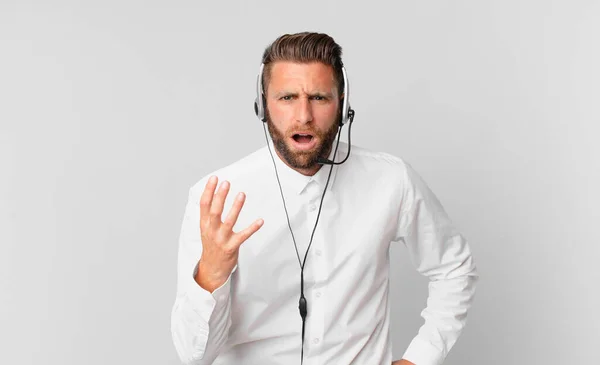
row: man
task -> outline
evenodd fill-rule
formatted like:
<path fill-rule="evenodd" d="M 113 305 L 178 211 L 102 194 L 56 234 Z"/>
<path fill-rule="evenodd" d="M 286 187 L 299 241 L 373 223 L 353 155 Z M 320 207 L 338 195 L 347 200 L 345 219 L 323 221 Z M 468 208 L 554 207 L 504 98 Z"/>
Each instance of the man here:
<path fill-rule="evenodd" d="M 437 199 L 409 164 L 392 155 L 334 141 L 337 134 L 352 115 L 344 108 L 349 98 L 339 45 L 326 34 L 301 33 L 281 36 L 265 50 L 258 88 L 256 112 L 269 129 L 266 146 L 235 162 L 204 177 L 190 189 L 179 242 L 177 294 L 172 313 L 172 336 L 180 359 L 187 364 L 392 364 L 389 330 L 389 249 L 391 242 L 404 242 L 417 271 L 430 278 L 428 303 L 422 314 L 425 322 L 396 365 L 437 365 L 442 363 L 465 326 L 467 312 L 471 305 L 478 276 L 468 243 L 456 230 Z M 331 164 L 323 161 L 339 161 L 348 157 L 344 164 Z"/>

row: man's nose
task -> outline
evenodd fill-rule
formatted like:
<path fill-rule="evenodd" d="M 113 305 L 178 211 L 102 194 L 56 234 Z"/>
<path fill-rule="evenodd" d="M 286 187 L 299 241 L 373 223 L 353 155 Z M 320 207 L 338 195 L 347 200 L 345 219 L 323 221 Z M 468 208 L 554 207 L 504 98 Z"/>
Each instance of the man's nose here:
<path fill-rule="evenodd" d="M 308 98 L 299 98 L 297 105 L 296 112 L 296 120 L 300 123 L 307 123 L 312 121 L 313 117 L 312 110 L 312 106 Z"/>

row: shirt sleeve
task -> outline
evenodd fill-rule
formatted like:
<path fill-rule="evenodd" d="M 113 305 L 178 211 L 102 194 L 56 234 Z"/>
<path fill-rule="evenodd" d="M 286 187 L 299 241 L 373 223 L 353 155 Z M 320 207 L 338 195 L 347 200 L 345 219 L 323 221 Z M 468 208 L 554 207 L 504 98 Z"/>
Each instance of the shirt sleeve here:
<path fill-rule="evenodd" d="M 177 292 L 171 315 L 171 330 L 173 342 L 180 359 L 184 364 L 197 365 L 212 364 L 227 340 L 229 328 L 231 324 L 230 308 L 231 304 L 230 297 L 231 279 L 238 266 L 234 267 L 232 273 L 224 284 L 211 293 L 198 285 L 194 278 L 197 271 L 197 265 L 202 253 L 202 246 L 199 221 L 200 217 L 200 208 L 199 204 L 200 194 L 192 187 L 189 194 L 179 238 L 177 281 Z"/>
<path fill-rule="evenodd" d="M 421 315 L 425 321 L 404 353 L 403 358 L 418 365 L 441 365 L 456 342 L 466 324 L 468 310 L 471 306 L 479 276 L 467 241 L 455 228 L 438 199 L 426 184 L 408 163 L 404 162 L 404 173 L 401 209 L 396 241 L 403 241 L 408 251 L 411 261 L 418 272 L 429 279 L 427 304 Z"/>

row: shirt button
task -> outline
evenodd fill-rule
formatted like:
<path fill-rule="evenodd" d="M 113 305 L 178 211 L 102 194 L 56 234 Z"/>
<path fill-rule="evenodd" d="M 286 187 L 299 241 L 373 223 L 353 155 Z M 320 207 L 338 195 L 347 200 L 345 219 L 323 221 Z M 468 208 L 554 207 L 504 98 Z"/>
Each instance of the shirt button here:
<path fill-rule="evenodd" d="M 322 251 L 319 249 L 318 248 L 315 252 L 315 253 L 317 256 L 321 256 L 322 255 Z"/>
<path fill-rule="evenodd" d="M 314 344 L 318 344 L 320 341 L 320 339 L 318 338 L 314 338 L 313 341 Z"/>
<path fill-rule="evenodd" d="M 310 204 L 309 207 L 309 211 L 311 211 L 311 212 L 315 210 L 316 210 L 316 205 L 312 204 Z"/>

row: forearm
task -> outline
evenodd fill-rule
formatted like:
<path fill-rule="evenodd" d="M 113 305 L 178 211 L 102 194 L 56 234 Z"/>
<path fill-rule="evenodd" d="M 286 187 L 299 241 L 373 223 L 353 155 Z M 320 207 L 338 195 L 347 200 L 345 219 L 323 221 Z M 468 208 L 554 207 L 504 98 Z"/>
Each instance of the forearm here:
<path fill-rule="evenodd" d="M 392 365 L 417 365 L 407 360 L 403 359 L 392 362 Z"/>
<path fill-rule="evenodd" d="M 189 198 L 180 232 L 177 271 L 177 292 L 171 315 L 171 325 L 172 339 L 177 352 L 183 364 L 196 365 L 211 364 L 218 355 L 221 349 L 226 342 L 231 320 L 230 307 L 230 277 L 219 287 L 210 291 L 202 288 L 196 280 L 198 273 L 198 263 L 202 255 L 202 243 L 198 228 L 199 216 L 199 195 L 194 189 L 190 189 Z"/>
<path fill-rule="evenodd" d="M 456 277 L 438 278 L 429 282 L 429 293 L 426 307 L 421 314 L 425 322 L 420 328 L 418 333 L 410 344 L 403 357 L 421 365 L 441 365 L 450 350 L 455 344 L 466 325 L 467 315 L 472 303 L 478 278 L 477 271 L 468 258 L 460 267 L 455 268 Z M 463 273 L 457 274 L 463 269 Z"/>
<path fill-rule="evenodd" d="M 196 365 L 212 364 L 226 341 L 231 321 L 229 292 L 230 288 L 229 279 L 223 285 L 211 293 L 200 287 L 194 288 L 182 296 L 178 296 L 172 312 L 171 325 L 173 341 L 180 358 L 185 364 Z"/>

